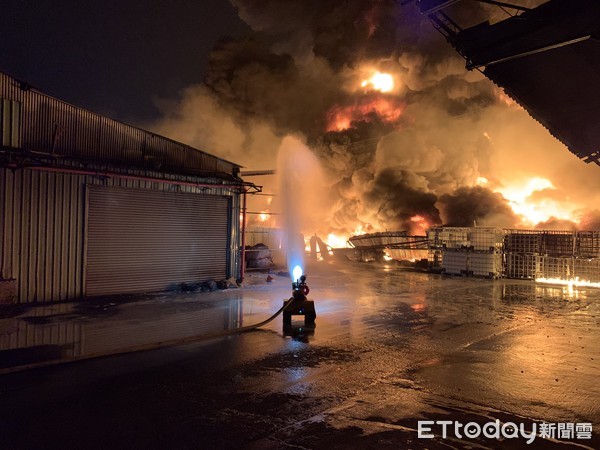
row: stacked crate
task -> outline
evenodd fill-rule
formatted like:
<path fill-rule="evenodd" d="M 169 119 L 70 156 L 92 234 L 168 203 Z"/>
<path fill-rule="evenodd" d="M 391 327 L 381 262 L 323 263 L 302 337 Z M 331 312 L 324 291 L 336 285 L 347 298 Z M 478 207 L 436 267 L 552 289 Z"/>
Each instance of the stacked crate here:
<path fill-rule="evenodd" d="M 540 276 L 540 257 L 537 255 L 528 254 L 506 253 L 505 258 L 505 266 L 504 275 L 506 278 L 529 279 L 534 279 Z"/>
<path fill-rule="evenodd" d="M 453 249 L 448 249 L 443 252 L 442 260 L 442 264 L 441 266 L 443 273 L 451 275 L 468 275 L 468 262 L 467 253 L 462 251 L 457 251 Z"/>
<path fill-rule="evenodd" d="M 469 259 L 468 259 L 467 263 L 470 274 L 477 277 L 501 278 L 503 274 L 503 256 L 501 252 L 471 252 L 467 254 Z"/>
<path fill-rule="evenodd" d="M 504 231 L 498 228 L 462 227 L 446 227 L 442 228 L 432 228 L 428 234 L 430 244 L 429 255 L 432 267 L 437 267 L 445 274 L 455 275 L 498 278 L 502 277 L 503 263 L 503 257 Z"/>
<path fill-rule="evenodd" d="M 575 254 L 576 233 L 567 231 L 543 231 L 540 235 L 540 253 L 545 256 L 562 258 L 563 257 L 572 258 Z"/>
<path fill-rule="evenodd" d="M 600 231 L 582 231 L 577 233 L 574 246 L 575 250 L 575 257 L 573 267 L 574 276 L 582 280 L 587 280 L 593 282 L 600 282 Z"/>
<path fill-rule="evenodd" d="M 540 262 L 541 232 L 533 230 L 507 230 L 504 241 L 505 263 L 504 274 L 506 278 L 533 279 L 539 277 L 540 271 Z"/>
<path fill-rule="evenodd" d="M 573 270 L 574 276 L 580 280 L 586 280 L 592 282 L 600 282 L 600 258 L 574 258 Z"/>
<path fill-rule="evenodd" d="M 429 244 L 428 259 L 430 262 L 430 268 L 434 270 L 442 270 L 444 267 L 444 255 L 448 249 L 458 249 L 467 247 L 469 243 L 468 238 L 468 228 L 456 227 L 433 227 L 428 230 L 427 235 Z"/>
<path fill-rule="evenodd" d="M 539 274 L 538 275 L 544 278 L 555 278 L 567 280 L 573 279 L 575 276 L 575 259 L 571 257 L 564 257 L 542 256 L 540 258 Z"/>
<path fill-rule="evenodd" d="M 574 272 L 576 233 L 567 231 L 545 231 L 540 234 L 540 271 L 539 276 L 546 278 L 555 278 L 567 280 L 573 279 L 575 276 Z"/>
<path fill-rule="evenodd" d="M 576 232 L 572 231 L 534 230 L 509 230 L 506 235 L 505 240 L 506 263 L 505 276 L 509 278 L 522 278 L 526 279 L 547 278 L 554 278 L 569 280 L 577 278 L 594 282 L 600 281 L 600 232 L 592 231 Z"/>
<path fill-rule="evenodd" d="M 575 245 L 575 251 L 577 257 L 588 258 L 600 258 L 600 231 L 581 231 L 577 233 Z"/>
<path fill-rule="evenodd" d="M 430 268 L 447 274 L 497 278 L 501 277 L 522 279 L 555 278 L 567 280 L 576 279 L 600 283 L 600 231 L 583 231 L 579 232 L 546 230 L 503 230 L 495 228 L 479 228 L 437 227 L 428 231 Z"/>

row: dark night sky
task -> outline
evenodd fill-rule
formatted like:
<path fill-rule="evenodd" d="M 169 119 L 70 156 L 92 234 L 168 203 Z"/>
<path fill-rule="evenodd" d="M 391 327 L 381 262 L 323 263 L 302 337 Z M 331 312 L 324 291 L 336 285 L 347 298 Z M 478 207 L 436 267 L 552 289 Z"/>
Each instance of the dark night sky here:
<path fill-rule="evenodd" d="M 180 90 L 203 79 L 209 52 L 221 36 L 238 36 L 246 32 L 247 28 L 227 0 L 166 0 L 158 1 L 134 0 L 3 0 L 0 18 L 0 70 L 29 83 L 44 92 L 74 104 L 108 116 L 134 124 L 142 124 L 157 118 L 161 114 L 154 104 L 156 98 L 171 99 L 176 98 Z"/>

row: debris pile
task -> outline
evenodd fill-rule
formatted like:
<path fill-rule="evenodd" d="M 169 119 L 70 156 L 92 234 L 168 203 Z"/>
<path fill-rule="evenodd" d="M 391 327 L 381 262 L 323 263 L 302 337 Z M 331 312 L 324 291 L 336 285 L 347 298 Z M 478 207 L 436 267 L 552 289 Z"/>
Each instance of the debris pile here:
<path fill-rule="evenodd" d="M 270 268 L 274 266 L 272 252 L 267 245 L 260 243 L 253 246 L 247 246 L 245 251 L 245 255 L 246 267 L 249 269 L 265 269 Z"/>

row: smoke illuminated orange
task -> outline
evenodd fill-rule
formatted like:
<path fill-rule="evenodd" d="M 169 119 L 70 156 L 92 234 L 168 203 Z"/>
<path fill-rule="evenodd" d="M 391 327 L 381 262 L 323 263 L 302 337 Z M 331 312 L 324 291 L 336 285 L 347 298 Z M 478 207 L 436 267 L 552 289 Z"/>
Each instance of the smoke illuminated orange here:
<path fill-rule="evenodd" d="M 343 131 L 350 128 L 353 122 L 362 121 L 370 122 L 372 118 L 369 116 L 374 114 L 386 123 L 396 123 L 400 118 L 403 111 L 403 105 L 390 98 L 379 97 L 372 100 L 362 103 L 345 106 L 335 106 L 329 111 L 326 131 Z"/>

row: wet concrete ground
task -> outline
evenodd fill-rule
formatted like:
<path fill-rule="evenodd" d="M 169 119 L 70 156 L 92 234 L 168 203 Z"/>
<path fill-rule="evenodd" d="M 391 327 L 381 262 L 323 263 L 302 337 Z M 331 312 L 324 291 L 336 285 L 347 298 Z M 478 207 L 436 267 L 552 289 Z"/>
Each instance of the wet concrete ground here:
<path fill-rule="evenodd" d="M 313 448 L 600 448 L 600 347 L 600 290 L 586 289 L 574 290 L 513 280 L 482 280 L 444 277 L 383 266 L 349 264 L 342 266 L 317 265 L 308 269 L 308 282 L 318 313 L 315 330 L 307 330 L 297 319 L 289 336 L 285 336 L 281 316 L 258 331 L 149 351 L 106 357 L 0 375 L 0 444 L 2 448 L 245 448 L 258 449 Z M 213 293 L 155 297 L 132 303 L 100 302 L 83 305 L 61 305 L 5 312 L 0 322 L 0 356 L 5 372 L 15 365 L 98 354 L 157 341 L 209 333 L 259 322 L 273 313 L 290 294 L 289 278 L 275 277 L 273 284 L 264 282 L 267 276 L 256 274 L 247 288 Z M 543 422 L 592 423 L 591 439 L 576 439 L 586 435 L 573 433 L 572 438 L 536 439 L 529 446 L 524 439 L 457 438 L 452 429 L 444 439 L 440 427 L 433 426 L 434 439 L 418 439 L 418 420 L 446 420 L 484 424 L 497 420 L 530 426 Z M 8 350 L 19 345 L 27 350 Z"/>

